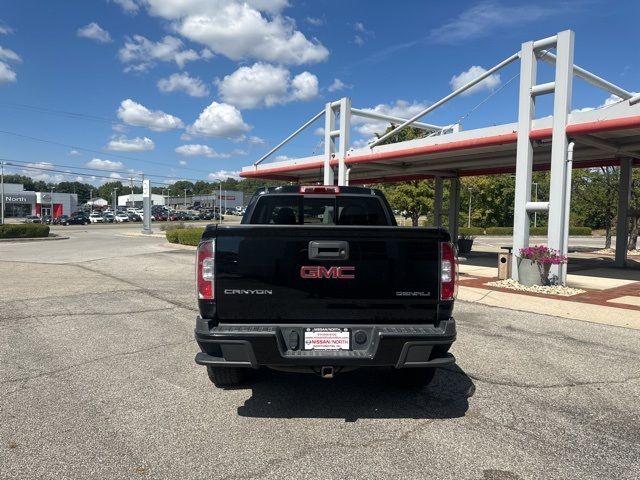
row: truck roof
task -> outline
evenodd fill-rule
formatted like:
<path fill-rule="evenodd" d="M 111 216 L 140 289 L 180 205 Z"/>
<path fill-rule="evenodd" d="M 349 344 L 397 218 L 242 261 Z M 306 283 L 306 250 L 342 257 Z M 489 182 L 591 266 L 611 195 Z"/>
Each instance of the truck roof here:
<path fill-rule="evenodd" d="M 272 194 L 299 194 L 301 187 L 323 187 L 319 185 L 286 185 L 288 186 L 268 187 L 264 187 L 257 189 L 254 193 L 254 195 Z M 383 193 L 378 189 L 362 187 L 340 186 L 339 189 L 339 194 L 353 194 L 362 195 L 383 196 Z"/>

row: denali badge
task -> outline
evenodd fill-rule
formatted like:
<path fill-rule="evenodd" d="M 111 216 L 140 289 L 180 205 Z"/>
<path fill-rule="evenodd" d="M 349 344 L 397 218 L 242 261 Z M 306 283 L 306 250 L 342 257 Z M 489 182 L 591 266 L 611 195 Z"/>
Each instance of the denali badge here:
<path fill-rule="evenodd" d="M 300 276 L 304 279 L 355 279 L 355 267 L 349 266 L 339 267 L 335 266 L 328 268 L 321 266 L 302 266 L 300 269 Z"/>
<path fill-rule="evenodd" d="M 223 294 L 230 295 L 272 295 L 272 290 L 259 290 L 239 289 L 225 289 Z"/>
<path fill-rule="evenodd" d="M 415 291 L 396 291 L 396 293 L 395 293 L 397 297 L 427 297 L 431 296 L 431 292 Z"/>

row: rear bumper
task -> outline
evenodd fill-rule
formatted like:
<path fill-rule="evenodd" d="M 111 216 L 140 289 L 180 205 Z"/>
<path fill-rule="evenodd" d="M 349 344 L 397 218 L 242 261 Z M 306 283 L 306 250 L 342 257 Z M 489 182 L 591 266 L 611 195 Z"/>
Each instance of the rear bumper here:
<path fill-rule="evenodd" d="M 194 360 L 201 365 L 257 368 L 261 366 L 281 367 L 348 366 L 352 367 L 373 366 L 392 366 L 398 368 L 425 367 L 438 367 L 454 363 L 456 358 L 447 351 L 457 337 L 454 318 L 442 321 L 437 325 L 317 325 L 325 327 L 342 327 L 351 328 L 353 338 L 356 332 L 364 332 L 367 341 L 358 345 L 352 340 L 352 351 L 311 351 L 302 349 L 302 338 L 304 329 L 315 325 L 239 325 L 223 324 L 211 327 L 206 320 L 197 317 L 195 337 L 201 350 Z"/>

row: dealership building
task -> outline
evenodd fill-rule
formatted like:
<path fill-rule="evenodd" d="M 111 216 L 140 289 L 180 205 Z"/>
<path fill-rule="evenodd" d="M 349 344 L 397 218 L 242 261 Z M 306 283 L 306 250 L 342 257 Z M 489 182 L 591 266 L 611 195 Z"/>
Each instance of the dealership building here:
<path fill-rule="evenodd" d="M 69 215 L 73 212 L 77 211 L 77 194 L 50 192 L 36 192 L 24 190 L 23 184 L 3 184 L 4 197 L 3 201 L 5 218 L 24 218 L 31 215 L 39 215 L 37 216 L 49 215 L 55 218 L 64 215 Z"/>
<path fill-rule="evenodd" d="M 166 204 L 171 208 L 179 210 L 196 206 L 207 208 L 219 208 L 221 204 L 223 209 L 239 207 L 245 205 L 243 192 L 239 191 L 224 191 L 223 189 L 222 194 L 217 192 L 212 194 L 204 195 L 191 195 L 171 197 L 166 197 Z"/>

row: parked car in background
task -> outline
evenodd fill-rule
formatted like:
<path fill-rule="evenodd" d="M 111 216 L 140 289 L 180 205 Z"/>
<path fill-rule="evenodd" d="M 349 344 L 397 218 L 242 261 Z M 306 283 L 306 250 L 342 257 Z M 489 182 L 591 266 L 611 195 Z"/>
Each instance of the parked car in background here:
<path fill-rule="evenodd" d="M 138 222 L 142 220 L 141 216 L 133 212 L 129 212 L 128 215 L 129 221 L 134 222 Z"/>
<path fill-rule="evenodd" d="M 103 212 L 102 216 L 103 218 L 104 223 L 113 223 L 114 221 L 114 215 L 110 212 Z"/>
<path fill-rule="evenodd" d="M 69 225 L 69 219 L 70 217 L 66 215 L 61 215 L 53 220 L 53 224 L 56 225 L 62 225 L 64 226 Z"/>
<path fill-rule="evenodd" d="M 91 213 L 89 217 L 91 223 L 104 223 L 104 219 L 102 214 L 101 213 L 93 212 L 95 213 Z"/>
<path fill-rule="evenodd" d="M 41 217 L 41 222 L 39 223 L 46 224 L 51 224 L 52 220 L 51 216 L 47 215 Z"/>
<path fill-rule="evenodd" d="M 119 223 L 128 222 L 129 220 L 129 216 L 124 212 L 117 212 L 115 215 L 114 220 L 115 218 L 115 222 Z"/>
<path fill-rule="evenodd" d="M 30 215 L 25 218 L 25 223 L 41 223 L 41 221 L 40 217 L 34 215 Z"/>
<path fill-rule="evenodd" d="M 90 215 L 84 212 L 73 212 L 69 218 L 68 223 L 70 225 L 88 225 L 90 222 Z"/>

